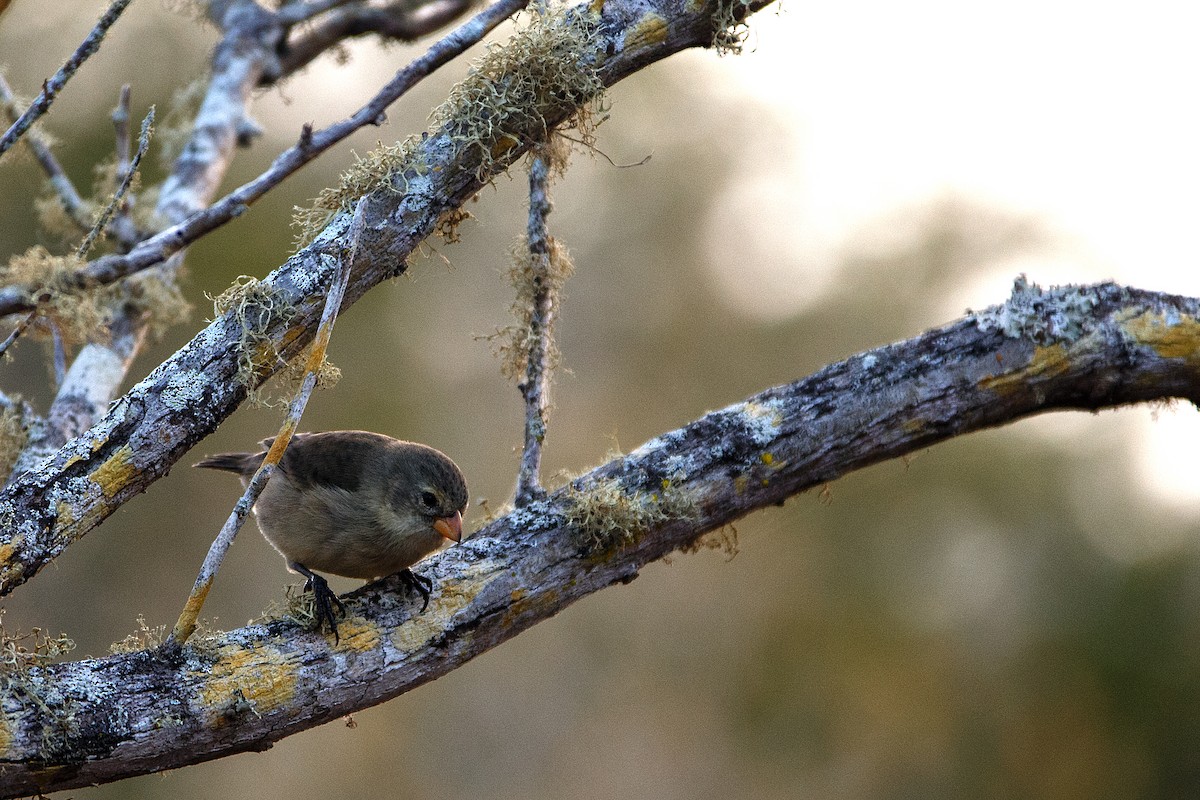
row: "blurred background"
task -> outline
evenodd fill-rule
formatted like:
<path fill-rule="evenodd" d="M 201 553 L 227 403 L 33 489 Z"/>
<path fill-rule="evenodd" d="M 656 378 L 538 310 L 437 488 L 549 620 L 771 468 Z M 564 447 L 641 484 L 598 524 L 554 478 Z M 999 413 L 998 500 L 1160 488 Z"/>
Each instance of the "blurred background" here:
<path fill-rule="evenodd" d="M 649 566 L 635 583 L 601 592 L 449 675 L 396 700 L 252 754 L 68 794 L 92 800 L 133 797 L 734 798 L 1182 797 L 1200 790 L 1200 413 L 1186 404 L 1092 414 L 1057 413 L 940 445 L 905 461 L 882 464 L 738 522 L 738 556 L 708 551 Z M 1192 4 L 1150 1 L 1136 7 L 1055 0 L 989 6 L 942 1 L 787 2 L 755 16 L 744 55 L 685 52 L 616 86 L 597 147 L 616 163 L 582 154 L 557 188 L 552 226 L 577 261 L 559 326 L 563 359 L 546 453 L 548 472 L 583 470 L 699 415 L 868 348 L 910 336 L 1005 298 L 1018 272 L 1044 284 L 1114 279 L 1146 289 L 1200 295 L 1196 11 Z M 377 288 L 341 318 L 330 350 L 343 381 L 311 401 L 305 429 L 368 428 L 433 444 L 455 457 L 471 481 L 474 528 L 484 499 L 495 509 L 510 497 L 523 413 L 482 336 L 507 323 L 506 250 L 524 225 L 524 178 L 519 172 L 481 192 L 459 244 L 434 243 L 408 276 Z M 203 454 L 245 448 L 277 429 L 279 411 L 243 408 L 174 470 L 5 602 L 5 626 L 65 631 L 80 645 L 74 656 L 101 655 L 138 625 L 173 623 L 211 540 L 238 494 L 234 480 L 185 466 Z M 203 72 L 214 31 L 151 0 L 134 4 L 46 118 L 61 158 L 81 187 L 112 148 L 108 115 L 122 82 L 131 82 L 138 118 Z M 189 252 L 185 290 L 196 312 L 133 366 L 132 384 L 197 331 L 217 294 L 240 274 L 263 277 L 290 253 L 289 217 L 361 152 L 424 128 L 427 114 L 466 69 L 456 61 L 389 111 L 389 123 L 328 154 Z M 421 48 L 362 41 L 255 100 L 252 112 L 268 133 L 235 160 L 226 191 L 259 173 L 307 120 L 322 126 L 349 113 Z M 30 95 L 87 33 L 103 3 L 16 1 L 0 19 L 0 57 L 15 88 Z M 291 576 L 250 524 L 233 549 L 204 610 L 218 628 L 238 627 L 280 598 Z M 0 247 L 6 256 L 41 241 L 30 207 L 42 179 L 30 158 L 0 163 Z M 45 406 L 48 369 L 43 345 L 24 340 L 0 381 Z"/>

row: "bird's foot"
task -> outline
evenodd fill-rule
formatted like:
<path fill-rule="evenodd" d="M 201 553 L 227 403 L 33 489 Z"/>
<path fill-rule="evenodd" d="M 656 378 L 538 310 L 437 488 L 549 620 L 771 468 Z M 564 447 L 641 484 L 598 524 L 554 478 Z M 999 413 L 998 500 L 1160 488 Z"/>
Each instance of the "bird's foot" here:
<path fill-rule="evenodd" d="M 340 641 L 337 623 L 337 616 L 346 617 L 345 606 L 335 593 L 329 588 L 327 580 L 298 563 L 293 563 L 289 566 L 298 573 L 306 577 L 307 581 L 304 588 L 312 591 L 314 599 L 316 628 L 319 632 L 326 624 L 335 637 L 335 644 Z M 336 607 L 337 615 L 333 612 Z"/>
<path fill-rule="evenodd" d="M 424 612 L 428 606 L 433 584 L 432 579 L 414 572 L 407 568 L 399 572 L 399 577 L 404 587 L 408 590 L 415 591 L 422 599 L 422 606 L 420 611 Z"/>

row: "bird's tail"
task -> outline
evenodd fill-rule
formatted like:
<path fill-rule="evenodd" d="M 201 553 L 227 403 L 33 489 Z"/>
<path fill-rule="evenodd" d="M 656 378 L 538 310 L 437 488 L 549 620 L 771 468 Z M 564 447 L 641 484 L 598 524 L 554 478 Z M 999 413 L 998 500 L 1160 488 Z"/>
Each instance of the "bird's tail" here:
<path fill-rule="evenodd" d="M 193 466 L 199 468 L 206 468 L 227 471 L 242 474 L 253 473 L 261 463 L 264 453 L 225 453 L 206 457 L 197 462 Z"/>

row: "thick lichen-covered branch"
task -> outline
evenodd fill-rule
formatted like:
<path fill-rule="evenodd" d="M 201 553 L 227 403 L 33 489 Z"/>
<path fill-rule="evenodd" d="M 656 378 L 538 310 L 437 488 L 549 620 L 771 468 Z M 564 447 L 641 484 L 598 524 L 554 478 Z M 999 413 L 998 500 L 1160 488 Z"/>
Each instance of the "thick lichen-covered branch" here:
<path fill-rule="evenodd" d="M 478 179 L 484 183 L 511 163 L 511 152 L 546 140 L 557 123 L 589 130 L 591 126 L 590 105 L 603 90 L 596 47 L 599 18 L 575 8 L 544 13 L 537 13 L 504 45 L 493 45 L 472 66 L 464 80 L 454 86 L 447 100 L 431 113 L 431 131 L 379 149 L 359 159 L 343 176 L 339 184 L 322 192 L 310 207 L 297 213 L 301 241 L 311 240 L 336 213 L 344 213 L 361 195 L 378 190 L 405 192 L 438 164 L 429 159 L 425 143 L 435 135 L 450 152 L 439 157 L 451 159 L 462 168 L 474 167 Z"/>
<path fill-rule="evenodd" d="M 1111 284 L 1046 290 L 1021 282 L 1009 302 L 913 338 L 851 357 L 796 382 L 769 389 L 666 433 L 574 480 L 549 496 L 510 513 L 422 566 L 437 587 L 424 614 L 393 578 L 366 587 L 346 598 L 348 613 L 337 640 L 292 619 L 267 620 L 232 632 L 195 637 L 182 651 L 152 650 L 57 665 L 28 666 L 0 697 L 4 768 L 0 773 L 0 793 L 9 795 L 66 789 L 268 747 L 288 735 L 386 700 L 440 676 L 599 589 L 633 579 L 643 565 L 679 549 L 693 549 L 699 538 L 756 509 L 763 509 L 872 463 L 910 453 L 951 437 L 1056 409 L 1090 409 L 1176 397 L 1200 402 L 1200 300 L 1129 290 Z"/>

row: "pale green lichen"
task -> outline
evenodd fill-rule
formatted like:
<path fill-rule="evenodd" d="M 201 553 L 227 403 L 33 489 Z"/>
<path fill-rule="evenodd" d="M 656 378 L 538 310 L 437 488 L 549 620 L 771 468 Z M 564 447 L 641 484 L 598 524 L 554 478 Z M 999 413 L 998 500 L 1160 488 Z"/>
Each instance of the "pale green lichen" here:
<path fill-rule="evenodd" d="M 0 268 L 0 285 L 26 287 L 26 301 L 33 305 L 39 319 L 45 323 L 32 326 L 31 331 L 36 335 L 49 336 L 53 329 L 68 343 L 103 341 L 107 338 L 107 323 L 112 317 L 110 304 L 115 292 L 114 287 L 81 287 L 76 277 L 83 265 L 83 261 L 75 255 L 53 255 L 44 247 L 37 245 L 10 259 L 8 263 Z"/>
<path fill-rule="evenodd" d="M 697 510 L 695 500 L 685 491 L 665 479 L 659 491 L 629 490 L 616 477 L 597 481 L 585 489 L 576 488 L 573 484 L 568 486 L 566 499 L 567 505 L 564 515 L 567 526 L 577 533 L 583 545 L 594 551 L 607 552 L 633 544 L 648 530 L 671 521 L 695 518 Z"/>
<path fill-rule="evenodd" d="M 9 676 L 25 676 L 30 668 L 43 666 L 75 649 L 75 642 L 62 632 L 56 637 L 51 636 L 42 629 L 35 627 L 28 633 L 15 632 L 8 629 L 3 622 L 4 609 L 0 608 L 0 671 Z"/>
<path fill-rule="evenodd" d="M 198 77 L 187 85 L 176 90 L 169 103 L 168 110 L 157 133 L 157 139 L 159 147 L 159 162 L 164 169 L 170 170 L 191 136 L 194 122 L 210 82 L 210 75 L 206 73 Z"/>
<path fill-rule="evenodd" d="M 1076 286 L 1052 287 L 1048 290 L 1028 281 L 1023 273 L 1016 278 L 1010 299 L 1004 304 L 971 314 L 979 329 L 986 332 L 999 331 L 1009 338 L 1024 338 L 1041 345 L 1076 341 L 1088 331 L 1091 311 L 1101 302 L 1099 286 Z"/>
<path fill-rule="evenodd" d="M 274 342 L 267 332 L 271 322 L 276 319 L 286 324 L 297 312 L 271 287 L 252 277 L 243 275 L 238 277 L 232 285 L 216 297 L 209 296 L 217 315 L 230 314 L 240 330 L 236 345 L 238 360 L 237 380 L 248 388 L 250 402 L 261 405 L 271 405 L 257 387 L 260 378 L 282 364 L 282 358 Z"/>
<path fill-rule="evenodd" d="M 547 238 L 548 262 L 544 270 L 539 262 L 540 255 L 531 252 L 526 239 L 522 237 L 512 248 L 510 254 L 511 262 L 507 277 L 517 293 L 510 310 L 516 322 L 485 337 L 491 343 L 501 360 L 501 373 L 515 383 L 525 379 L 530 354 L 542 335 L 532 325 L 537 314 L 537 294 L 547 290 L 556 303 L 561 300 L 563 286 L 574 270 L 567 247 L 551 236 Z M 556 369 L 560 360 L 560 353 L 553 330 L 556 314 L 551 317 L 551 329 L 547 334 L 549 368 Z"/>
<path fill-rule="evenodd" d="M 138 629 L 120 641 L 110 645 L 110 653 L 116 655 L 137 652 L 159 647 L 166 639 L 167 625 L 150 626 L 143 615 L 139 615 L 136 620 Z"/>
<path fill-rule="evenodd" d="M 24 450 L 29 438 L 29 433 L 25 419 L 25 407 L 19 395 L 6 399 L 6 405 L 0 409 L 0 484 L 7 480 L 19 456 Z"/>
<path fill-rule="evenodd" d="M 465 79 L 454 87 L 446 101 L 431 113 L 430 134 L 379 148 L 356 161 L 336 185 L 321 192 L 309 208 L 296 208 L 294 223 L 299 228 L 298 243 L 310 242 L 337 213 L 348 211 L 359 198 L 377 190 L 404 192 L 412 180 L 431 172 L 421 146 L 432 136 L 448 142 L 455 152 L 448 158 L 474 170 L 480 180 L 487 180 L 511 159 L 510 152 L 517 148 L 548 140 L 553 127 L 576 129 L 585 143 L 589 141 L 596 124 L 592 106 L 604 89 L 595 59 L 598 17 L 567 8 L 532 13 L 529 20 L 504 45 L 492 44 L 472 65 Z"/>
<path fill-rule="evenodd" d="M 732 54 L 736 55 L 742 52 L 750 29 L 745 21 L 750 11 L 750 0 L 717 0 L 717 4 L 711 18 L 714 32 L 712 46 L 721 55 Z"/>

